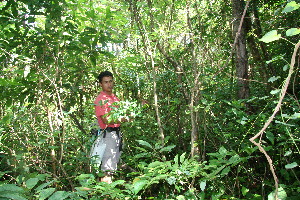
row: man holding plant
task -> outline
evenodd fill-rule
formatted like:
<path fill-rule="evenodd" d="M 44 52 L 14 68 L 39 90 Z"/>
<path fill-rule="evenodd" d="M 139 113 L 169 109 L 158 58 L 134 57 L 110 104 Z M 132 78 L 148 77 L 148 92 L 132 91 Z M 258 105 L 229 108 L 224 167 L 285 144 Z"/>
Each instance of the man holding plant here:
<path fill-rule="evenodd" d="M 98 133 L 102 133 L 97 137 L 103 137 L 103 141 L 106 147 L 102 158 L 101 169 L 106 175 L 100 180 L 104 182 L 111 183 L 112 181 L 112 176 L 113 172 L 117 169 L 117 165 L 119 161 L 121 154 L 122 143 L 121 142 L 122 138 L 121 137 L 120 127 L 121 123 L 125 122 L 128 120 L 122 117 L 118 119 L 110 119 L 110 113 L 115 102 L 119 102 L 119 99 L 113 93 L 114 82 L 112 73 L 108 71 L 105 71 L 100 73 L 98 77 L 99 83 L 102 89 L 102 90 L 95 100 L 94 102 L 95 106 L 95 112 L 100 130 L 98 130 Z"/>

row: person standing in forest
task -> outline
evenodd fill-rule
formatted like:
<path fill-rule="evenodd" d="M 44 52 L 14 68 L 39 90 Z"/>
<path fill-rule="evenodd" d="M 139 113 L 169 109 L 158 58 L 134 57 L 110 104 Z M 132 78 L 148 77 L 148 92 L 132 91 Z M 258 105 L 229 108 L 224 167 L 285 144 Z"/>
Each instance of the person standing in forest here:
<path fill-rule="evenodd" d="M 112 109 L 112 107 L 115 102 L 119 102 L 119 100 L 113 92 L 114 83 L 113 78 L 113 74 L 108 71 L 104 71 L 99 74 L 98 79 L 100 85 L 102 89 L 100 93 L 96 98 L 94 102 L 95 108 L 95 112 L 98 122 L 99 128 L 98 133 L 102 133 L 97 137 L 103 137 L 103 142 L 106 147 L 102 157 L 97 159 L 102 159 L 101 165 L 101 169 L 106 175 L 100 179 L 104 182 L 111 183 L 112 181 L 112 176 L 117 167 L 121 154 L 121 145 L 122 147 L 121 141 L 122 139 L 120 127 L 121 123 L 128 121 L 124 118 L 119 118 L 121 119 L 111 121 L 109 118 L 109 114 Z"/>

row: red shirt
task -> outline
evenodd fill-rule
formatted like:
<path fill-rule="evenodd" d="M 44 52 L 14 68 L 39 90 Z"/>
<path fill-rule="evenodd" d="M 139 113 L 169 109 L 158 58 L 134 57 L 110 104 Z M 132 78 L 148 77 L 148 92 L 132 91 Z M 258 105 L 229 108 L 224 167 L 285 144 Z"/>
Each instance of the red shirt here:
<path fill-rule="evenodd" d="M 94 102 L 95 106 L 95 112 L 98 122 L 99 125 L 101 129 L 104 129 L 108 127 L 118 127 L 121 125 L 119 124 L 109 124 L 111 125 L 105 124 L 100 117 L 110 112 L 113 109 L 110 107 L 114 102 L 118 102 L 119 100 L 114 94 L 110 95 L 107 94 L 103 91 L 101 91 L 99 95 L 97 97 Z"/>

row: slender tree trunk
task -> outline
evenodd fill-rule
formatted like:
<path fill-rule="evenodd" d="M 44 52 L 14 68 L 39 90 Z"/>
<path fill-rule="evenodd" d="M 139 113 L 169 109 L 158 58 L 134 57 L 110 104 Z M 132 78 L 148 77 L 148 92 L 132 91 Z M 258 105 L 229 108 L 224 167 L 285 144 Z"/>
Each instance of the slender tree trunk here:
<path fill-rule="evenodd" d="M 193 87 L 191 90 L 190 106 L 192 131 L 191 134 L 191 156 L 199 156 L 200 158 L 200 147 L 198 121 L 199 112 L 195 110 L 195 106 L 197 106 L 199 101 L 199 80 L 200 70 L 197 68 L 199 67 L 197 63 L 195 52 L 195 45 L 192 32 L 193 32 L 190 15 L 190 5 L 191 4 L 187 3 L 187 24 L 189 28 L 190 32 L 190 50 L 192 62 L 191 61 L 194 71 L 194 80 Z"/>
<path fill-rule="evenodd" d="M 47 113 L 49 125 L 50 131 L 49 133 L 51 134 L 50 140 L 50 144 L 51 146 L 55 146 L 55 142 L 53 133 L 54 131 L 52 118 L 53 116 L 52 112 L 51 112 L 48 107 L 47 109 Z M 54 149 L 52 148 L 50 151 L 51 162 L 53 173 L 53 174 L 57 175 L 57 167 L 56 163 L 57 161 L 56 157 L 56 153 Z"/>
<path fill-rule="evenodd" d="M 269 63 L 267 64 L 264 62 L 270 60 L 270 56 L 268 54 L 267 50 L 266 45 L 264 42 L 260 41 L 259 43 L 259 47 L 261 54 L 261 58 L 264 63 L 265 64 L 261 65 L 263 69 L 261 69 L 265 75 L 266 77 L 263 78 L 268 79 L 275 74 L 274 71 L 272 64 L 273 63 Z M 255 3 L 252 3 L 254 19 L 253 22 L 254 33 L 256 34 L 258 38 L 261 38 L 263 36 L 262 31 L 259 14 L 257 6 Z M 271 91 L 271 87 L 270 84 L 267 84 L 266 87 L 267 91 Z"/>
<path fill-rule="evenodd" d="M 158 99 L 156 85 L 156 76 L 155 65 L 153 56 L 155 51 L 155 48 L 151 46 L 151 42 L 147 34 L 146 33 L 146 29 L 143 23 L 140 19 L 139 11 L 138 10 L 136 5 L 136 1 L 134 1 L 128 0 L 133 17 L 137 25 L 139 30 L 142 37 L 143 46 L 146 59 L 147 61 L 150 57 L 150 65 L 152 70 L 153 82 L 153 91 L 154 103 L 154 107 L 156 114 L 157 122 L 160 134 L 160 139 L 163 146 L 164 142 L 164 138 L 165 140 L 164 131 L 162 125 L 161 120 L 158 103 Z M 154 27 L 153 17 L 150 8 L 149 14 L 150 16 L 150 32 L 153 32 L 153 25 Z M 149 8 L 153 7 L 152 6 L 152 2 L 149 0 L 147 1 Z"/>
<path fill-rule="evenodd" d="M 250 89 L 249 90 L 248 73 L 248 59 L 246 47 L 246 33 L 245 24 L 244 22 L 240 28 L 240 23 L 242 19 L 244 7 L 244 1 L 242 0 L 232 0 L 233 19 L 233 37 L 237 37 L 237 39 L 235 45 L 235 62 L 237 78 L 237 93 L 238 99 L 244 99 L 249 97 Z"/>

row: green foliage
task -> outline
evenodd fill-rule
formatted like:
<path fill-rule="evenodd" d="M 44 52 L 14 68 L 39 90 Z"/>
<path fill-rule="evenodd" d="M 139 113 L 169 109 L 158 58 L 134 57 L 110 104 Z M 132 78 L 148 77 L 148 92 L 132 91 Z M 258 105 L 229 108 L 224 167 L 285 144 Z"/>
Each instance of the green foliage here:
<path fill-rule="evenodd" d="M 280 39 L 281 37 L 282 39 L 281 34 L 277 34 L 277 30 L 272 30 L 265 34 L 260 40 L 261 41 L 267 43 L 275 41 Z M 300 6 L 300 4 L 295 1 L 290 1 L 292 2 L 287 3 L 285 7 L 282 11 L 282 13 L 288 13 L 298 9 Z M 286 31 L 286 36 L 294 36 L 300 33 L 300 29 L 298 28 L 291 28 Z"/>
<path fill-rule="evenodd" d="M 259 40 L 264 42 L 267 43 L 272 42 L 281 38 L 281 34 L 277 34 L 277 30 L 273 30 L 269 32 L 263 36 L 263 37 Z"/>
<path fill-rule="evenodd" d="M 0 199 L 7 199 L 208 199 L 274 199 L 274 183 L 264 156 L 247 140 L 259 131 L 271 114 L 278 100 L 279 90 L 289 67 L 291 50 L 299 38 L 299 1 L 259 1 L 249 7 L 249 14 L 254 24 L 249 34 L 261 37 L 257 30 L 268 32 L 259 41 L 270 42 L 263 49 L 263 44 L 255 41 L 260 50 L 261 63 L 254 62 L 254 55 L 249 53 L 251 72 L 249 81 L 252 95 L 248 99 L 235 100 L 235 70 L 228 57 L 231 51 L 231 17 L 232 9 L 229 1 L 148 1 L 89 1 L 85 0 L 45 1 L 10 1 L 0 2 L 0 156 Z M 89 134 L 94 118 L 93 100 L 100 89 L 94 82 L 98 72 L 106 69 L 113 71 L 116 79 L 115 91 L 122 101 L 112 107 L 111 120 L 125 118 L 131 121 L 122 125 L 124 144 L 123 162 L 112 184 L 97 182 L 99 174 L 91 173 L 88 157 L 92 139 Z M 290 87 L 280 111 L 260 141 L 272 160 L 280 183 L 280 198 L 299 199 L 299 128 L 298 75 L 294 73 L 295 85 Z M 197 130 L 200 156 L 190 158 L 192 122 Z M 165 139 L 163 144 L 158 139 L 159 131 L 157 113 L 155 109 L 154 92 L 157 97 L 157 106 Z M 265 63 L 267 77 L 263 82 L 260 71 Z M 257 6 L 258 16 L 253 13 Z M 139 105 L 144 101 L 148 103 L 143 106 Z M 195 121 L 190 118 L 194 113 Z"/>

